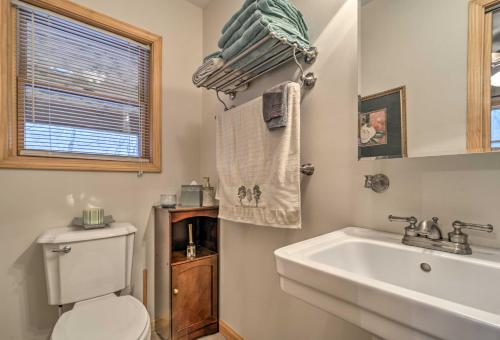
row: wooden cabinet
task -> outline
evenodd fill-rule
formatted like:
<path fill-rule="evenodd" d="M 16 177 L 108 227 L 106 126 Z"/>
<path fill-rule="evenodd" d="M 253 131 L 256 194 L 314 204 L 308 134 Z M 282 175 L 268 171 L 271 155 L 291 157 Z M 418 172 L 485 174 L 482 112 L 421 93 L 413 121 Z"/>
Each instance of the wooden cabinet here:
<path fill-rule="evenodd" d="M 219 241 L 218 208 L 201 208 L 167 209 L 155 207 L 155 331 L 163 340 L 190 340 L 218 332 L 218 280 L 219 267 L 218 253 Z M 196 258 L 192 259 L 186 258 L 186 248 L 188 241 L 187 224 L 193 224 L 193 236 L 197 250 Z"/>
<path fill-rule="evenodd" d="M 208 326 L 216 326 L 218 321 L 218 276 L 217 255 L 213 254 L 206 257 L 195 260 L 172 264 L 172 339 L 191 339 L 196 337 L 200 330 Z"/>

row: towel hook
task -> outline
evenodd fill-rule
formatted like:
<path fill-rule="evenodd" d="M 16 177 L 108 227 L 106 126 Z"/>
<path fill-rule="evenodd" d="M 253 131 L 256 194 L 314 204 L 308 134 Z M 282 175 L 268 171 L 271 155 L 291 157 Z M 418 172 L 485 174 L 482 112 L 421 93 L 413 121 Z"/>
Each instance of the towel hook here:
<path fill-rule="evenodd" d="M 315 167 L 313 164 L 309 163 L 305 164 L 302 164 L 300 170 L 301 173 L 308 176 L 312 176 L 313 175 L 315 171 Z"/>
<path fill-rule="evenodd" d="M 232 107 L 232 106 L 228 108 L 227 104 L 220 98 L 219 93 L 221 91 L 217 91 L 216 89 L 216 95 L 218 99 L 224 106 L 224 111 L 227 111 L 231 109 Z"/>
<path fill-rule="evenodd" d="M 298 47 L 296 43 L 292 45 L 293 47 L 293 55 L 294 61 L 298 67 L 300 71 L 300 85 L 301 89 L 304 85 L 308 88 L 312 88 L 315 85 L 317 78 L 313 72 L 308 72 L 307 74 L 303 74 L 305 73 L 303 68 L 299 61 L 298 61 L 296 53 L 297 47 Z"/>

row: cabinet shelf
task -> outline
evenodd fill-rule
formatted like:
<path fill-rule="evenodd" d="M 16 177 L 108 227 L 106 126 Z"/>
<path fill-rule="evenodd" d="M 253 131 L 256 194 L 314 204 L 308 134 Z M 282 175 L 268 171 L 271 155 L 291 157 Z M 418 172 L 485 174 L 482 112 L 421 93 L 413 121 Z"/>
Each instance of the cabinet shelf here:
<path fill-rule="evenodd" d="M 217 255 L 217 253 L 208 249 L 204 247 L 198 247 L 197 245 L 196 257 L 192 259 L 188 259 L 186 255 L 186 251 L 173 251 L 172 254 L 172 266 L 181 264 L 198 260 L 208 257 L 212 256 Z"/>

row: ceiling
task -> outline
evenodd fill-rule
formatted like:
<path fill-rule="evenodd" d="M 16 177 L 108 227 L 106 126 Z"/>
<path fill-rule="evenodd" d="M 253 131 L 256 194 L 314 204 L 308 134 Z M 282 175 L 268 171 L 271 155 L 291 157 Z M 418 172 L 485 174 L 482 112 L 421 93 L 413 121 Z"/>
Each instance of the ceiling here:
<path fill-rule="evenodd" d="M 212 0 L 185 0 L 201 8 L 206 8 L 208 5 Z"/>

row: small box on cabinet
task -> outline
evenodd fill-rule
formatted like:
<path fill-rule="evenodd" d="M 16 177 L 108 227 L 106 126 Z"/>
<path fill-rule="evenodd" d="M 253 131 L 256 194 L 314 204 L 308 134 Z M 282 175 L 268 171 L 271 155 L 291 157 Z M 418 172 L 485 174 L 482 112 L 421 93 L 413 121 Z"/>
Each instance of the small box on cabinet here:
<path fill-rule="evenodd" d="M 202 198 L 203 196 L 202 185 L 182 185 L 180 204 L 184 207 L 202 207 Z"/>

